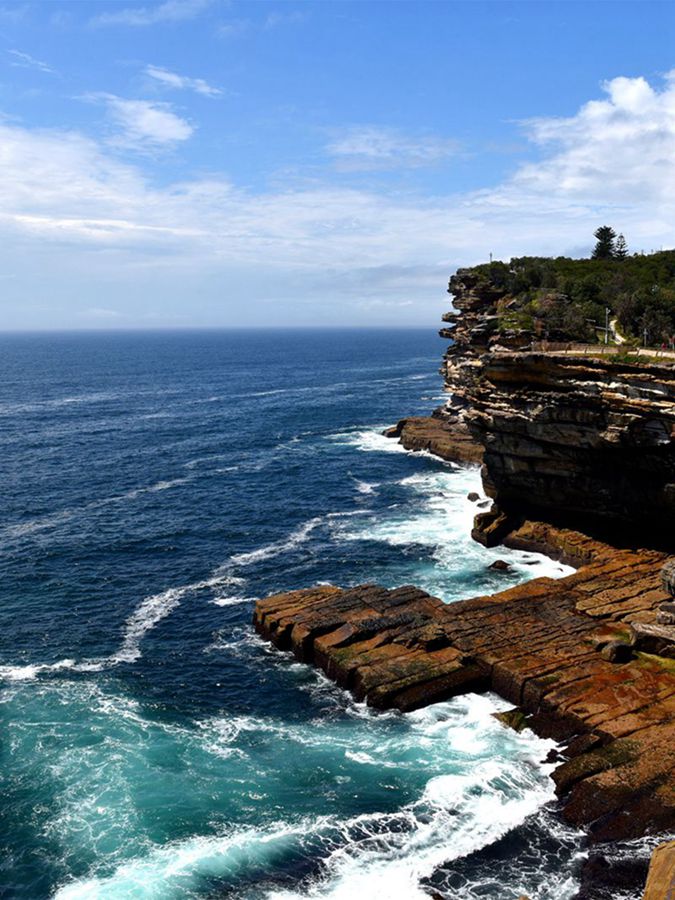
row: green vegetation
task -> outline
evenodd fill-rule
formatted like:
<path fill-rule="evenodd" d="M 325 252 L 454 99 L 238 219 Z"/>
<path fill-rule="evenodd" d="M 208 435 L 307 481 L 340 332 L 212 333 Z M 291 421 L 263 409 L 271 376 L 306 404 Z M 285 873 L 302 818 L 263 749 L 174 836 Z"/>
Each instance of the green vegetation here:
<path fill-rule="evenodd" d="M 628 255 L 622 235 L 615 239 L 613 229 L 597 231 L 600 254 L 588 259 L 527 257 L 515 258 L 508 263 L 494 262 L 473 267 L 470 272 L 478 278 L 477 288 L 488 287 L 497 297 L 497 327 L 499 331 L 531 331 L 536 338 L 554 341 L 579 341 L 592 342 L 603 339 L 606 323 L 616 321 L 617 332 L 626 339 L 625 347 L 644 345 L 653 347 L 672 346 L 675 334 L 675 250 L 643 255 Z"/>
<path fill-rule="evenodd" d="M 593 252 L 592 257 L 596 259 L 610 259 L 616 257 L 616 243 L 617 237 L 615 231 L 609 226 L 602 226 L 595 231 L 594 235 L 597 242 Z"/>

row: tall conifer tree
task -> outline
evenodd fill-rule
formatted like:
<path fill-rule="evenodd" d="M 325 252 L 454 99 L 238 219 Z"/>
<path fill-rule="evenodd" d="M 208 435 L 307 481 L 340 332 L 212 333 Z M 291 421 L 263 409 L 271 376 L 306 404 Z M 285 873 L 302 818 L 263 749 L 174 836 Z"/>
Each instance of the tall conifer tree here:
<path fill-rule="evenodd" d="M 609 226 L 600 226 L 594 233 L 597 242 L 592 254 L 592 258 L 597 259 L 610 259 L 615 257 L 615 250 L 616 232 Z"/>
<path fill-rule="evenodd" d="M 628 255 L 628 251 L 627 244 L 625 238 L 623 234 L 619 234 L 616 241 L 614 252 L 614 256 L 618 259 L 625 259 Z"/>

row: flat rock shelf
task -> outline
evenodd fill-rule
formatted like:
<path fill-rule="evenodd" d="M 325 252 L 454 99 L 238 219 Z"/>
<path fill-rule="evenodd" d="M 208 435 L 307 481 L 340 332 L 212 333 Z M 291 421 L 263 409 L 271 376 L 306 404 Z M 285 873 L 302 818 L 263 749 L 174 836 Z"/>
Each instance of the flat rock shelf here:
<path fill-rule="evenodd" d="M 325 586 L 277 594 L 257 602 L 253 620 L 258 633 L 281 649 L 292 651 L 299 660 L 318 666 L 333 680 L 373 707 L 411 710 L 467 692 L 493 690 L 518 708 L 509 719 L 566 743 L 564 758 L 553 775 L 567 821 L 587 827 L 592 840 L 601 841 L 636 837 L 652 831 L 672 830 L 675 823 L 675 660 L 631 650 L 622 655 L 606 651 L 630 641 L 630 622 L 655 623 L 659 605 L 668 600 L 659 575 L 669 557 L 661 552 L 620 550 L 596 544 L 593 559 L 573 574 L 559 580 L 541 578 L 494 595 L 477 597 L 448 605 L 411 585 L 390 590 L 371 584 L 348 589 Z"/>

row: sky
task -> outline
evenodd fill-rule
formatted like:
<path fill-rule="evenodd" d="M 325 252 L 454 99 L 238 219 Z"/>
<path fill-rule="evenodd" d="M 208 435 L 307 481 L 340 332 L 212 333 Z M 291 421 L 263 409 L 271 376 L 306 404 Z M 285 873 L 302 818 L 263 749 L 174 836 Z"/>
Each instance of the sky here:
<path fill-rule="evenodd" d="M 550 0 L 475 2 L 332 2 L 189 0 L 0 2 L 0 330 L 264 326 L 434 326 L 448 305 L 447 279 L 458 266 L 525 255 L 589 255 L 595 228 L 605 223 L 624 233 L 631 251 L 675 247 L 675 4 L 670 2 L 557 2 Z"/>

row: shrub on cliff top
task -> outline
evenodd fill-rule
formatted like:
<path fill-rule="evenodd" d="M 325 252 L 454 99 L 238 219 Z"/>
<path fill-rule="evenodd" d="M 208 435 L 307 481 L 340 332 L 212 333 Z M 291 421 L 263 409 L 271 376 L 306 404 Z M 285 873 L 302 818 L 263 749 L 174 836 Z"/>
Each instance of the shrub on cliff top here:
<path fill-rule="evenodd" d="M 636 254 L 622 258 L 596 258 L 586 259 L 530 257 L 513 258 L 509 263 L 496 261 L 458 272 L 459 279 L 470 273 L 478 286 L 482 285 L 500 293 L 508 305 L 510 313 L 524 312 L 520 322 L 531 316 L 533 334 L 553 340 L 593 340 L 606 321 L 606 309 L 610 310 L 609 317 L 617 320 L 621 334 L 652 346 L 671 343 L 675 335 L 675 251 L 664 251 L 648 255 Z M 508 327 L 515 317 L 504 317 L 504 327 Z"/>

